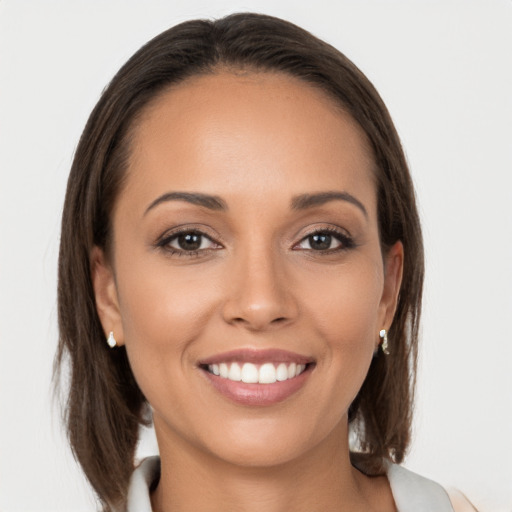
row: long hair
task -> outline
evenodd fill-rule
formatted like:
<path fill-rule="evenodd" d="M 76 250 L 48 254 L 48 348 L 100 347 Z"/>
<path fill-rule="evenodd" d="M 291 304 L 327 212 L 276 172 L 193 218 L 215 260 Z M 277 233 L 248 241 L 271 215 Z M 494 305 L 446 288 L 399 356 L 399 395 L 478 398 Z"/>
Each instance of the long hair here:
<path fill-rule="evenodd" d="M 395 317 L 389 333 L 392 356 L 375 356 L 360 392 L 349 409 L 349 419 L 369 472 L 378 472 L 383 459 L 401 462 L 409 445 L 424 267 L 422 239 L 413 186 L 399 139 L 387 109 L 371 83 L 351 61 L 336 49 L 291 23 L 266 15 L 240 13 L 214 21 L 196 20 L 180 24 L 155 37 L 132 56 L 108 85 L 90 116 L 77 147 L 68 182 L 63 214 L 58 274 L 58 310 L 60 337 L 56 360 L 56 373 L 69 361 L 70 385 L 66 406 L 67 431 L 73 451 L 106 511 L 123 505 L 133 464 L 139 426 L 144 421 L 145 399 L 132 374 L 124 347 L 109 351 L 97 313 L 91 278 L 90 251 L 96 245 L 109 254 L 112 232 L 111 212 L 122 184 L 130 155 L 130 138 L 139 116 L 152 100 L 169 87 L 194 76 L 215 73 L 225 69 L 279 72 L 295 77 L 322 90 L 354 118 L 365 132 L 375 160 L 380 240 L 383 254 L 397 241 L 403 242 L 405 255 L 402 283 Z"/>

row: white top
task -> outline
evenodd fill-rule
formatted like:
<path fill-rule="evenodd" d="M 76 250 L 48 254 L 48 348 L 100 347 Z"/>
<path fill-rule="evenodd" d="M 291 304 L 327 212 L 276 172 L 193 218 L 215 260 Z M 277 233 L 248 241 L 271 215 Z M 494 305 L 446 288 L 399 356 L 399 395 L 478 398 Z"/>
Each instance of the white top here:
<path fill-rule="evenodd" d="M 398 512 L 454 512 L 447 493 L 439 484 L 418 475 L 398 465 L 388 463 L 387 470 L 387 475 Z M 128 494 L 127 512 L 151 512 L 150 491 L 151 484 L 158 478 L 160 470 L 160 461 L 158 455 L 144 459 L 134 472 L 131 479 Z"/>

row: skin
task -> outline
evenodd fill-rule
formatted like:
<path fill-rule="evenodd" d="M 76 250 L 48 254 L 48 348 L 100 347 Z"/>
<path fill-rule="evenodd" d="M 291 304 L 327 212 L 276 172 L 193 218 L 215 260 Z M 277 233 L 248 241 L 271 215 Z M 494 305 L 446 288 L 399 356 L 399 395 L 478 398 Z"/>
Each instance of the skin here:
<path fill-rule="evenodd" d="M 125 344 L 134 375 L 152 407 L 162 463 L 162 477 L 152 497 L 154 511 L 344 511 L 392 511 L 396 509 L 386 477 L 368 478 L 351 466 L 349 459 L 347 411 L 363 382 L 379 341 L 378 330 L 391 326 L 401 280 L 404 249 L 399 241 L 383 256 L 379 242 L 373 161 L 363 131 L 321 91 L 286 75 L 265 73 L 236 73 L 225 71 L 212 75 L 196 77 L 165 92 L 148 107 L 136 127 L 126 183 L 117 200 L 113 215 L 114 245 L 110 260 L 96 247 L 91 256 L 98 312 L 106 333 L 114 331 L 118 344 Z M 312 358 L 316 364 L 302 388 L 282 402 L 262 408 L 233 403 L 215 390 L 198 366 L 199 360 L 237 348 L 289 350 Z M 228 209 L 215 210 L 181 200 L 163 201 L 149 208 L 163 194 L 174 192 L 201 193 L 220 197 Z M 364 207 L 339 198 L 299 210 L 291 207 L 293 197 L 328 191 L 348 193 Z M 177 227 L 204 232 L 201 249 L 194 254 L 183 252 L 174 234 Z M 336 230 L 327 249 L 312 248 L 311 233 Z"/>

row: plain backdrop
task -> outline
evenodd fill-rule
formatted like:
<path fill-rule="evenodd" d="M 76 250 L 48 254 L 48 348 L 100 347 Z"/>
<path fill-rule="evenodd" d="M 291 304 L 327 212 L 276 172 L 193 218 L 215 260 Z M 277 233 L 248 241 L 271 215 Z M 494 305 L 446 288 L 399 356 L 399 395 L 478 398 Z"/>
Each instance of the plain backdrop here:
<path fill-rule="evenodd" d="M 512 178 L 512 2 L 508 0 L 378 1 L 221 0 L 127 1 L 0 1 L 0 512 L 66 512 L 94 510 L 94 499 L 70 453 L 51 394 L 51 367 L 56 344 L 56 274 L 61 208 L 71 159 L 85 121 L 107 82 L 130 55 L 153 36 L 182 20 L 250 10 L 275 15 L 299 24 L 343 51 L 366 73 L 386 101 L 402 138 L 417 188 L 426 244 L 427 270 L 419 384 L 413 442 L 406 466 L 445 485 L 461 488 L 485 512 L 512 511 Z M 151 453 L 156 449 L 150 433 L 145 433 L 139 455 Z"/>

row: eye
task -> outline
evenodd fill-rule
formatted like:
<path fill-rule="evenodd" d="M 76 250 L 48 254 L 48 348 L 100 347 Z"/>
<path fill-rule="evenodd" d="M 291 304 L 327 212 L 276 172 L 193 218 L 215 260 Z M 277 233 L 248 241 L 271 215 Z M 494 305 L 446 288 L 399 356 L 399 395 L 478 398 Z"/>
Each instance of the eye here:
<path fill-rule="evenodd" d="M 206 251 L 212 249 L 217 249 L 221 246 L 202 232 L 195 230 L 188 230 L 172 234 L 162 239 L 157 245 L 174 254 L 187 255 L 195 255 L 201 251 Z"/>
<path fill-rule="evenodd" d="M 354 244 L 351 238 L 344 234 L 333 230 L 320 230 L 310 234 L 304 238 L 297 244 L 296 248 L 305 250 L 314 251 L 333 252 L 337 250 L 352 248 Z"/>

